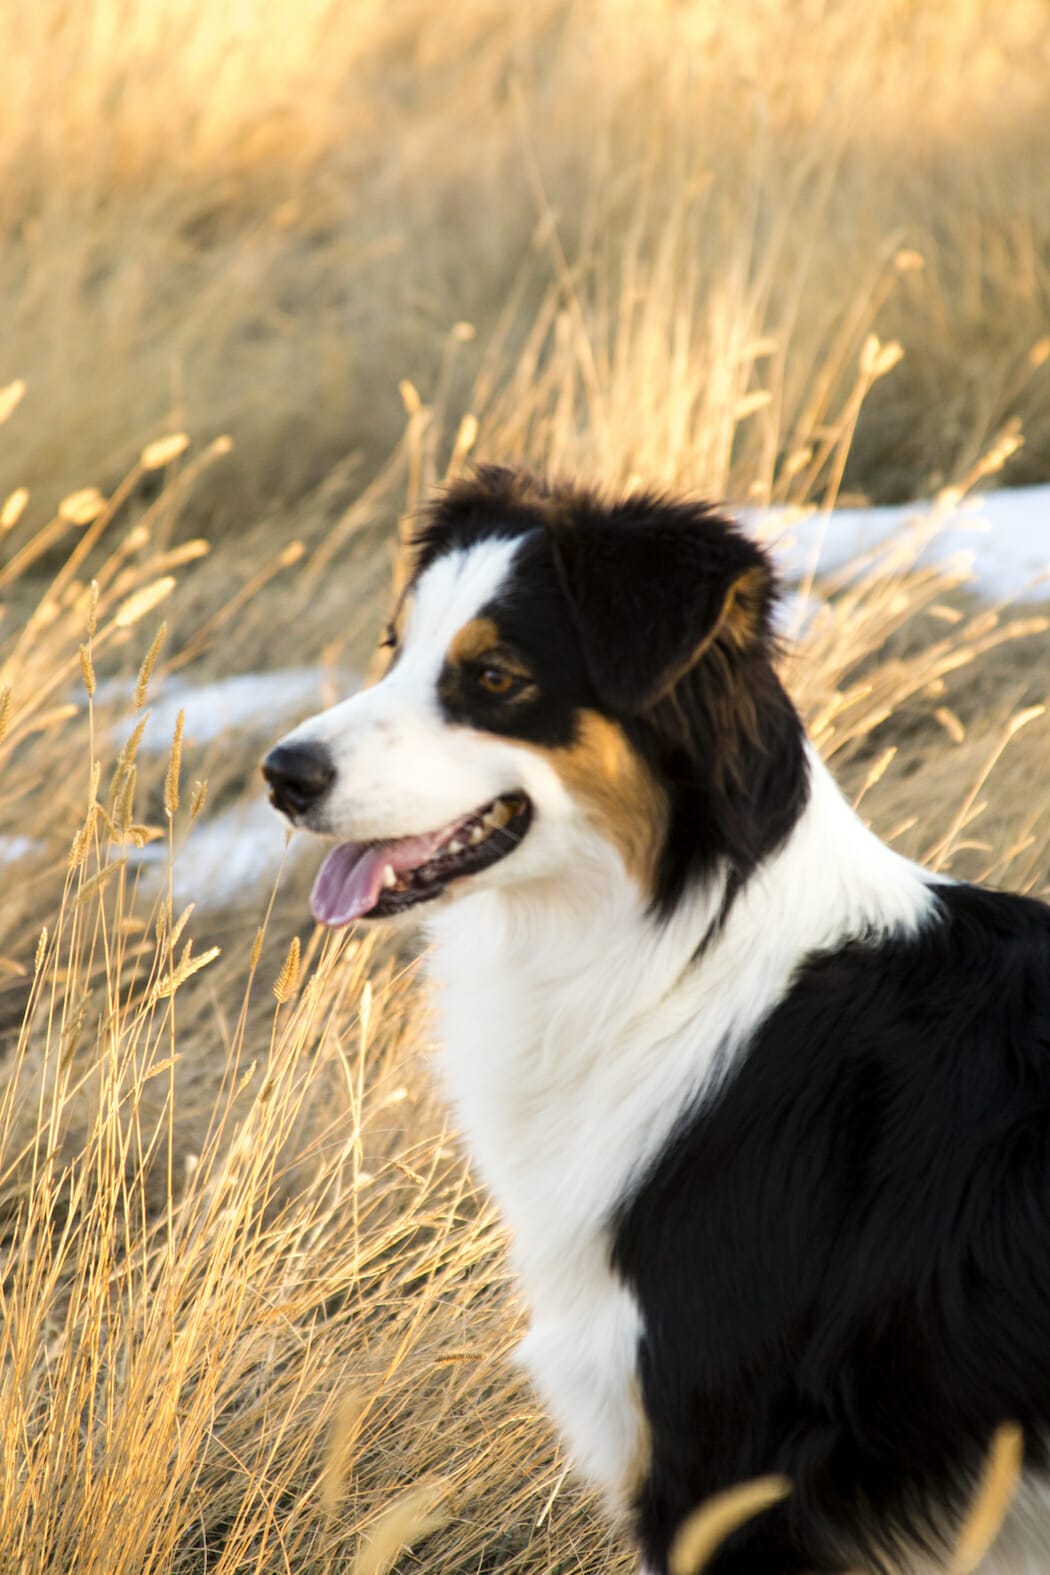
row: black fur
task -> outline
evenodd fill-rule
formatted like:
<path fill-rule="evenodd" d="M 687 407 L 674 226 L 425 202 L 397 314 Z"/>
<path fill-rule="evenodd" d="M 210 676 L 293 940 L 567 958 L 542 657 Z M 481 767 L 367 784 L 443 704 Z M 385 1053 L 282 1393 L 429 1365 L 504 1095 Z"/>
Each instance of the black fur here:
<path fill-rule="evenodd" d="M 715 1106 L 690 1117 L 617 1223 L 614 1261 L 639 1298 L 647 1330 L 641 1354 L 643 1396 L 652 1431 L 652 1468 L 637 1505 L 643 1544 L 657 1571 L 683 1518 L 713 1491 L 768 1472 L 782 1472 L 794 1483 L 791 1498 L 736 1535 L 707 1565 L 707 1575 L 798 1575 L 857 1567 L 882 1571 L 910 1538 L 935 1548 L 967 1501 L 996 1425 L 1012 1419 L 1024 1427 L 1027 1463 L 1045 1466 L 1050 1414 L 1050 908 L 1016 897 L 946 884 L 937 888 L 938 915 L 915 939 L 847 947 L 810 961 L 789 994 L 763 1025 Z"/>
<path fill-rule="evenodd" d="M 752 643 L 761 649 L 768 640 L 773 576 L 767 559 L 758 546 L 706 505 L 668 501 L 644 494 L 607 508 L 584 498 L 553 537 L 555 555 L 595 686 L 610 711 L 629 716 L 652 711 L 689 674 L 712 639 L 735 585 L 750 574 L 755 580 Z"/>

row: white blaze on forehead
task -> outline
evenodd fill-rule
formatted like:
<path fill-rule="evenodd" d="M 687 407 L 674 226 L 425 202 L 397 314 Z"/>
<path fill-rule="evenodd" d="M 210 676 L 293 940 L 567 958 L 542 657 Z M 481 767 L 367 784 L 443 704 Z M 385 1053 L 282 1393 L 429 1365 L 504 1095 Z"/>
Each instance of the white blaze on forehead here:
<path fill-rule="evenodd" d="M 400 650 L 387 674 L 378 683 L 302 724 L 283 741 L 286 745 L 319 744 L 327 749 L 336 777 L 308 828 L 352 842 L 383 841 L 432 833 L 506 793 L 521 790 L 536 801 L 528 776 L 539 770 L 534 759 L 510 742 L 463 727 L 452 728 L 443 715 L 438 691 L 441 672 L 456 634 L 510 583 L 521 538 L 496 538 L 445 553 L 426 568 L 407 598 Z"/>
<path fill-rule="evenodd" d="M 409 600 L 400 656 L 391 677 L 402 667 L 411 667 L 414 672 L 423 663 L 428 669 L 440 670 L 447 651 L 458 631 L 471 620 L 494 598 L 510 579 L 514 559 L 521 545 L 521 537 L 488 539 L 468 548 L 451 551 L 438 558 L 421 576 Z"/>

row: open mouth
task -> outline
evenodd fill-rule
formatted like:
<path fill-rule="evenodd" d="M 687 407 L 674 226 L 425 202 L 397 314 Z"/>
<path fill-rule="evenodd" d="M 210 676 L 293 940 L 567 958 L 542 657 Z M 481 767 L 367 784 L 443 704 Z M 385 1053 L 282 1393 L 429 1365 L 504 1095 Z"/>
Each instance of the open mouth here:
<path fill-rule="evenodd" d="M 532 802 L 521 792 L 500 797 L 437 832 L 391 840 L 341 844 L 329 853 L 315 881 L 310 903 L 315 920 L 335 928 L 362 917 L 377 918 L 391 916 L 441 895 L 453 880 L 473 875 L 503 859 L 519 845 L 532 822 Z"/>

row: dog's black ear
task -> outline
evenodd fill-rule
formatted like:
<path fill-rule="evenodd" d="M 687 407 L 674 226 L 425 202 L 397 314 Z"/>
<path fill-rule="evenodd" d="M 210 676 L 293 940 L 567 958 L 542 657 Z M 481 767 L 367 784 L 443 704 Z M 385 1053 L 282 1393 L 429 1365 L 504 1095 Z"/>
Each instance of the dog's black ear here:
<path fill-rule="evenodd" d="M 602 702 L 622 714 L 637 714 L 664 698 L 715 645 L 742 652 L 767 634 L 774 591 L 773 573 L 765 553 L 736 527 L 705 506 L 640 497 L 612 507 L 572 511 L 552 534 L 559 574 L 575 618 L 589 675 Z"/>

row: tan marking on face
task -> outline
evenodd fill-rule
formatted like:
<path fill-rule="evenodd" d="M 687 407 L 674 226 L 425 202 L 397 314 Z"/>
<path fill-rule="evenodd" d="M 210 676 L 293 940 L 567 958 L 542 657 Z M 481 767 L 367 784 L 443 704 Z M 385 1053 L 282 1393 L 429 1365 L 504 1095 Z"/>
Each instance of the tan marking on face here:
<path fill-rule="evenodd" d="M 500 641 L 499 630 L 494 621 L 488 618 L 474 618 L 462 626 L 454 636 L 448 648 L 447 659 L 451 664 L 456 665 L 478 660 L 496 648 Z"/>
<path fill-rule="evenodd" d="M 594 711 L 583 711 L 577 737 L 572 744 L 559 748 L 542 748 L 541 752 L 602 834 L 617 848 L 629 873 L 646 892 L 655 888 L 656 866 L 668 822 L 668 802 L 653 775 L 618 724 Z"/>

